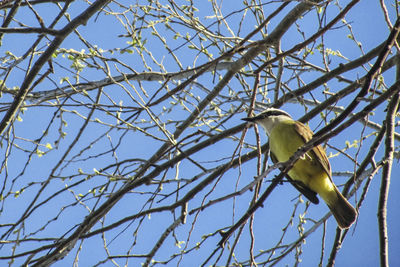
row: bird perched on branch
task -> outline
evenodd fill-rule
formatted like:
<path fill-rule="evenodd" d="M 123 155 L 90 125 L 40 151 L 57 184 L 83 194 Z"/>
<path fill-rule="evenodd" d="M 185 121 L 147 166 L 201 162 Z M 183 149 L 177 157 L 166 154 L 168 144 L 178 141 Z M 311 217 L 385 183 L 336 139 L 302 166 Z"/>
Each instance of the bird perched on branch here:
<path fill-rule="evenodd" d="M 294 186 L 298 190 L 309 199 L 313 204 L 319 204 L 317 193 L 323 199 L 336 219 L 338 226 L 342 229 L 347 229 L 352 225 L 357 216 L 357 212 L 347 200 L 339 191 L 333 182 L 331 176 L 331 166 L 324 150 L 319 144 L 307 152 L 296 161 L 292 168 L 288 171 L 287 176 L 289 180 Z M 269 138 L 270 154 L 274 163 L 279 162 L 286 162 L 299 148 L 312 139 L 313 133 L 309 127 L 300 122 L 295 120 L 285 111 L 273 108 L 268 108 L 263 112 L 254 117 L 244 118 L 245 121 L 258 124 L 262 126 L 266 132 Z"/>

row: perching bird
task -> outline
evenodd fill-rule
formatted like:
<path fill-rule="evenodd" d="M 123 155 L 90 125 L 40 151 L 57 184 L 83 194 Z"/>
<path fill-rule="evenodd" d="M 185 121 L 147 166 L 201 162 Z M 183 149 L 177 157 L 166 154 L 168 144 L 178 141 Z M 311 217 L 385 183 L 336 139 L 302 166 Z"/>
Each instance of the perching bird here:
<path fill-rule="evenodd" d="M 353 223 L 357 216 L 357 212 L 353 207 L 339 191 L 331 179 L 331 166 L 323 148 L 319 145 L 310 150 L 297 160 L 293 166 L 288 172 L 287 176 L 294 186 L 313 203 L 318 204 L 317 194 L 319 194 L 326 203 L 334 216 L 340 228 L 345 229 L 349 228 Z M 275 162 L 286 162 L 296 151 L 313 137 L 313 133 L 309 127 L 298 121 L 293 120 L 289 114 L 281 110 L 272 108 L 268 108 L 263 112 L 256 116 L 242 119 L 248 122 L 256 123 L 262 126 L 265 130 L 269 138 L 269 142 L 271 159 Z"/>

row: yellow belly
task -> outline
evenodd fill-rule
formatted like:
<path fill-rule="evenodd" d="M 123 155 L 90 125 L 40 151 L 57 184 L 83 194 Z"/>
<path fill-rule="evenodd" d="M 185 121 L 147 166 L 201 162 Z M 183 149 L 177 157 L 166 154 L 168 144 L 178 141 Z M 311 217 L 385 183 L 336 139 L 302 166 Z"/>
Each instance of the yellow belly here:
<path fill-rule="evenodd" d="M 312 190 L 320 194 L 322 198 L 334 190 L 334 186 L 330 178 L 322 166 L 316 158 L 315 154 L 309 151 L 299 159 L 288 173 L 292 179 L 300 181 Z M 273 128 L 269 138 L 271 151 L 275 156 L 279 162 L 285 162 L 304 144 L 304 140 L 298 135 L 293 126 L 294 122 L 292 121 L 286 121 L 288 122 L 283 122 Z"/>

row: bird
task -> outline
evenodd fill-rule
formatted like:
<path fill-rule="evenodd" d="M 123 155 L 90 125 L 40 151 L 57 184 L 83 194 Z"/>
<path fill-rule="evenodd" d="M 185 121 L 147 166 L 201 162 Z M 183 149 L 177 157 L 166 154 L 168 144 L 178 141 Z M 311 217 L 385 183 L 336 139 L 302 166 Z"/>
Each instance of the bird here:
<path fill-rule="evenodd" d="M 308 199 L 314 204 L 318 204 L 319 200 L 317 194 L 324 200 L 337 222 L 340 229 L 347 229 L 353 224 L 356 219 L 358 214 L 356 210 L 341 193 L 333 182 L 332 178 L 331 165 L 322 146 L 318 145 L 307 152 L 296 161 L 291 169 L 288 171 L 286 176 L 293 186 Z M 299 148 L 312 139 L 314 133 L 307 125 L 295 120 L 286 112 L 282 110 L 274 108 L 268 108 L 261 113 L 252 117 L 243 118 L 244 121 L 261 125 L 264 129 L 269 139 L 270 157 L 274 163 L 281 162 L 286 162 Z"/>

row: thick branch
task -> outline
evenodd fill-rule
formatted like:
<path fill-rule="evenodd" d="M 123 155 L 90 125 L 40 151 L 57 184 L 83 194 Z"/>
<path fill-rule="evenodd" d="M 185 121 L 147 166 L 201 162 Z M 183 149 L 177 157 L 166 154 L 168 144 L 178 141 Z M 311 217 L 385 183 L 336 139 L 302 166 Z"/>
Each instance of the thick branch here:
<path fill-rule="evenodd" d="M 378 221 L 379 229 L 380 251 L 380 257 L 381 267 L 389 266 L 388 247 L 387 215 L 387 202 L 390 184 L 390 179 L 393 160 L 394 148 L 395 117 L 399 106 L 400 98 L 400 93 L 396 93 L 392 98 L 389 104 L 388 109 L 387 115 L 385 123 L 386 123 L 387 133 L 385 143 L 385 157 L 386 161 L 383 167 L 382 176 L 378 206 Z"/>
<path fill-rule="evenodd" d="M 57 35 L 58 31 L 53 29 L 47 28 L 6 28 L 0 27 L 0 34 L 5 33 L 20 33 L 24 34 L 29 33 L 33 33 L 38 34 L 36 33 L 43 34 Z"/>

